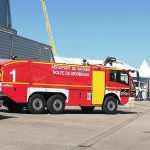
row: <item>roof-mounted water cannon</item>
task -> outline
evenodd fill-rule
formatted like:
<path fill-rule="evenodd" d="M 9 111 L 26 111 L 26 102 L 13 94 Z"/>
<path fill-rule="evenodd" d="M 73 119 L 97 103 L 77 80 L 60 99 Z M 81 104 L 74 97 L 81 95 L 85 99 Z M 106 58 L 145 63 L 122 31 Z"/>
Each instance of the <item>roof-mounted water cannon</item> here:
<path fill-rule="evenodd" d="M 111 66 L 113 66 L 113 63 L 122 64 L 124 63 L 117 61 L 118 60 L 114 57 L 107 57 L 104 62 L 104 66 L 108 65 L 109 64 Z"/>
<path fill-rule="evenodd" d="M 117 60 L 116 62 L 116 58 L 112 57 L 107 57 L 104 62 L 104 66 L 106 66 L 108 64 L 112 66 L 113 63 L 115 62 L 116 64 Z"/>

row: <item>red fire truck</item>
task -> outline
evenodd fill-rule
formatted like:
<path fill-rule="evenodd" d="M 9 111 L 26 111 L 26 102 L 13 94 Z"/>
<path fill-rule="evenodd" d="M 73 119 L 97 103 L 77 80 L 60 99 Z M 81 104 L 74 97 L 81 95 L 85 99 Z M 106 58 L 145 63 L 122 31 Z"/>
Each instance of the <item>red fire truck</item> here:
<path fill-rule="evenodd" d="M 63 112 L 65 106 L 80 106 L 84 112 L 92 112 L 95 107 L 102 107 L 103 113 L 116 113 L 118 105 L 126 105 L 129 101 L 135 97 L 135 88 L 131 77 L 128 72 L 128 71 L 120 69 L 103 66 L 81 65 L 67 64 L 63 64 L 47 62 L 13 60 L 5 61 L 0 63 L 0 84 L 1 98 L 3 101 L 3 105 L 7 107 L 11 111 L 17 111 L 23 109 L 25 106 L 29 112 L 35 114 L 42 113 L 47 109 L 50 113 L 54 114 L 58 114 Z"/>

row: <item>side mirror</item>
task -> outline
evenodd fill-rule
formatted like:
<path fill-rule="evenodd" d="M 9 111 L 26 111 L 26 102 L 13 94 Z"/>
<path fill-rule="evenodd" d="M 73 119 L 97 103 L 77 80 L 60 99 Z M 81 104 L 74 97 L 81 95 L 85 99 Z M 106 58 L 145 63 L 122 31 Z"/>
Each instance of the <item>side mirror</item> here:
<path fill-rule="evenodd" d="M 137 80 L 139 83 L 139 77 L 140 79 L 139 75 L 139 72 L 136 70 L 128 70 L 128 72 L 135 73 L 136 71 Z"/>
<path fill-rule="evenodd" d="M 108 65 L 106 64 L 111 64 L 111 66 L 113 62 L 116 62 L 116 58 L 112 57 L 107 57 L 105 61 L 104 62 L 104 66 Z"/>
<path fill-rule="evenodd" d="M 139 78 L 139 72 L 137 70 L 137 79 L 138 83 L 139 81 L 140 76 Z"/>

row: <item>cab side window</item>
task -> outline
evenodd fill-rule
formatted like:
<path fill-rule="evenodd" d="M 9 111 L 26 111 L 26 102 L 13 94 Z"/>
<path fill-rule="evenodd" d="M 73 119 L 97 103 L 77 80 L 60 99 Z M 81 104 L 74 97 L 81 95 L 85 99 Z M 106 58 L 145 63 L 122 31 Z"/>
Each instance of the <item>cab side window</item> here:
<path fill-rule="evenodd" d="M 110 81 L 116 82 L 127 85 L 129 84 L 128 78 L 129 80 L 128 75 L 125 71 L 115 70 L 110 70 Z"/>

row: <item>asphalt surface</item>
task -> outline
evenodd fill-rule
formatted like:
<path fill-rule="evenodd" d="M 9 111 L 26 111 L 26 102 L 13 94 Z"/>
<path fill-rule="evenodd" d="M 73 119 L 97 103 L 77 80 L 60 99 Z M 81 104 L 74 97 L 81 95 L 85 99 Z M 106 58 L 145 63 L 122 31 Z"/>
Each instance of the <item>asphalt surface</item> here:
<path fill-rule="evenodd" d="M 0 108 L 0 150 L 142 150 L 140 149 L 149 150 L 150 148 L 150 101 L 143 101 L 141 102 L 135 102 L 134 106 L 131 110 L 121 108 L 121 109 L 117 114 L 113 115 L 106 115 L 101 112 L 100 108 L 95 110 L 92 114 L 86 114 L 81 111 L 78 107 L 71 108 L 67 108 L 64 114 L 58 115 L 52 115 L 47 113 L 38 115 L 34 115 L 28 114 L 24 111 L 20 113 L 9 113 L 6 108 Z"/>

